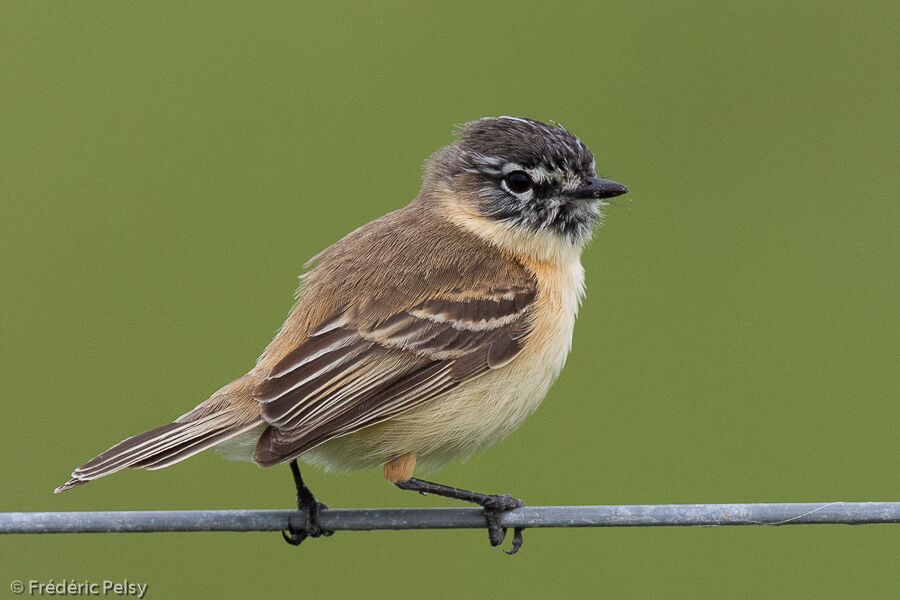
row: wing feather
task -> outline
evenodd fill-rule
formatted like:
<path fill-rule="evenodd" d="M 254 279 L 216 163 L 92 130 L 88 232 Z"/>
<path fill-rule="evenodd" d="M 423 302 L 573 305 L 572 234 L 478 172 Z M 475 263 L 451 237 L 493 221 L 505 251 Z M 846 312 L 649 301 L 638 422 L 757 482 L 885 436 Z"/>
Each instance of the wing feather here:
<path fill-rule="evenodd" d="M 490 369 L 502 368 L 518 355 L 531 328 L 536 289 L 531 285 L 492 289 L 456 290 L 438 297 L 428 298 L 374 323 L 365 323 L 351 310 L 339 311 L 323 321 L 308 338 L 284 356 L 254 391 L 264 419 L 269 423 L 256 448 L 256 461 L 264 465 L 286 461 L 326 441 L 384 421 L 444 393 L 463 382 Z"/>

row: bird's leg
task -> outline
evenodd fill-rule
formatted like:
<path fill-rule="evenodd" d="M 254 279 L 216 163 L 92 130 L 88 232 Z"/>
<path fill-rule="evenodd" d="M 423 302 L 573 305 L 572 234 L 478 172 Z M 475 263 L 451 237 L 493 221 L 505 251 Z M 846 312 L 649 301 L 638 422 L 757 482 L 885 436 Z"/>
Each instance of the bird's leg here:
<path fill-rule="evenodd" d="M 491 545 L 498 546 L 503 542 L 506 534 L 506 528 L 501 527 L 501 514 L 506 511 L 526 505 L 523 501 L 508 494 L 499 495 L 487 494 L 457 488 L 414 478 L 403 481 L 398 481 L 394 483 L 401 489 L 416 491 L 423 494 L 432 494 L 474 503 L 483 507 Z M 506 554 L 515 554 L 523 544 L 522 528 L 518 527 L 514 529 L 514 536 L 511 549 Z"/>
<path fill-rule="evenodd" d="M 297 505 L 302 517 L 302 523 L 299 528 L 294 525 L 293 520 L 289 517 L 289 532 L 282 531 L 283 538 L 290 544 L 299 545 L 308 537 L 330 536 L 334 531 L 324 530 L 319 525 L 320 510 L 328 508 L 325 504 L 318 502 L 303 480 L 296 459 L 290 462 L 290 466 L 297 492 Z"/>

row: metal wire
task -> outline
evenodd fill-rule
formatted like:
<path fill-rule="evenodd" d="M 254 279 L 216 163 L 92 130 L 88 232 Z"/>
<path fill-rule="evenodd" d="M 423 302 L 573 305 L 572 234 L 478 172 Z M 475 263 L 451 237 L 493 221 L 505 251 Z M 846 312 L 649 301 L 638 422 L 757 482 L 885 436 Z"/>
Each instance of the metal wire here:
<path fill-rule="evenodd" d="M 900 523 L 900 502 L 826 502 L 819 503 L 682 504 L 660 505 L 561 506 L 539 506 L 518 508 L 504 513 L 501 522 L 504 527 L 525 527 L 712 526 L 745 525 L 844 524 Z M 0 534 L 146 532 L 244 531 L 276 531 L 288 529 L 288 519 L 299 514 L 291 510 L 193 510 L 185 511 L 0 512 Z M 401 508 L 397 509 L 328 509 L 321 512 L 320 523 L 323 528 L 333 530 L 381 530 L 483 528 L 486 524 L 481 508 Z"/>

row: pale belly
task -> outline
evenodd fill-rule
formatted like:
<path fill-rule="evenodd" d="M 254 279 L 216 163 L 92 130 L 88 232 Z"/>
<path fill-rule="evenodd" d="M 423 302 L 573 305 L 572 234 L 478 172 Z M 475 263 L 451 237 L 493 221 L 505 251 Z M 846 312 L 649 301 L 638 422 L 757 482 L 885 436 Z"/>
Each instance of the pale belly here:
<path fill-rule="evenodd" d="M 420 474 L 432 471 L 455 458 L 465 458 L 512 433 L 538 406 L 561 371 L 571 346 L 572 333 L 583 281 L 583 272 L 579 262 L 568 273 L 572 276 L 561 289 L 543 290 L 533 329 L 521 353 L 505 367 L 490 371 L 416 408 L 382 423 L 327 442 L 301 455 L 301 460 L 331 470 L 352 470 L 377 467 L 402 454 L 413 452 L 417 455 L 416 471 Z"/>

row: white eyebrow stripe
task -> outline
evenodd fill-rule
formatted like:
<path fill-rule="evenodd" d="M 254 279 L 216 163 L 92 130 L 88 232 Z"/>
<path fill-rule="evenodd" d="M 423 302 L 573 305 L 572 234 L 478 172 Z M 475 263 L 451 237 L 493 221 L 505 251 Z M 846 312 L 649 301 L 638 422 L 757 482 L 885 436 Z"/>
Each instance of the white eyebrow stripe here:
<path fill-rule="evenodd" d="M 529 174 L 536 175 L 538 176 L 534 178 L 539 181 L 546 182 L 554 181 L 551 173 L 542 167 L 538 166 L 533 169 L 529 170 Z"/>
<path fill-rule="evenodd" d="M 508 162 L 503 165 L 502 172 L 504 176 L 514 171 L 529 171 L 518 163 L 512 162 Z"/>
<path fill-rule="evenodd" d="M 482 154 L 477 152 L 473 154 L 474 162 L 474 168 L 468 169 L 468 171 L 473 172 L 487 174 L 493 176 L 497 176 L 502 173 L 501 168 L 505 161 L 503 157 Z"/>
<path fill-rule="evenodd" d="M 477 160 L 482 163 L 489 165 L 498 166 L 504 163 L 506 160 L 502 157 L 494 155 L 486 155 L 479 152 L 474 155 Z"/>

